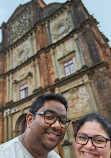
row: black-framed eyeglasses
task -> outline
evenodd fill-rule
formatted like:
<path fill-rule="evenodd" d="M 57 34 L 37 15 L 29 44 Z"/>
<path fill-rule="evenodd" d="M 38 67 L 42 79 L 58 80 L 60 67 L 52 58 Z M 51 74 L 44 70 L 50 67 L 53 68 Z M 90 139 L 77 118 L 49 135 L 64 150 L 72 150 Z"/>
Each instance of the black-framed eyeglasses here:
<path fill-rule="evenodd" d="M 54 112 L 50 111 L 46 111 L 44 112 L 36 112 L 37 115 L 44 115 L 44 120 L 46 124 L 50 124 L 50 125 L 54 124 L 57 120 L 58 118 L 60 126 L 63 128 L 67 128 L 69 126 L 70 122 L 70 120 L 68 120 L 66 116 L 57 116 Z"/>
<path fill-rule="evenodd" d="M 108 139 L 101 135 L 96 135 L 92 137 L 90 137 L 84 133 L 76 133 L 75 135 L 74 133 L 76 143 L 83 145 L 86 145 L 88 142 L 90 138 L 93 145 L 94 146 L 99 148 L 103 148 L 107 146 L 106 145 L 107 141 L 110 141 L 110 139 Z"/>

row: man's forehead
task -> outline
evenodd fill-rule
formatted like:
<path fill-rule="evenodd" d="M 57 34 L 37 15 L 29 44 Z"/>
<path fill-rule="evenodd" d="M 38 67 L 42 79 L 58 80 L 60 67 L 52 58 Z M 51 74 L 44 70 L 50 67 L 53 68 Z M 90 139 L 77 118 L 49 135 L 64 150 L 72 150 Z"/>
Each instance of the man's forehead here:
<path fill-rule="evenodd" d="M 62 103 L 58 102 L 54 101 L 56 100 L 53 100 L 45 102 L 43 106 L 39 109 L 39 111 L 43 111 L 50 110 L 58 114 L 61 114 L 66 115 L 66 111 L 65 107 Z"/>
<path fill-rule="evenodd" d="M 53 106 L 53 104 L 56 105 L 63 105 L 64 107 L 64 104 L 57 100 L 48 100 L 44 101 L 44 104 L 42 105 L 48 105 L 48 104 Z"/>

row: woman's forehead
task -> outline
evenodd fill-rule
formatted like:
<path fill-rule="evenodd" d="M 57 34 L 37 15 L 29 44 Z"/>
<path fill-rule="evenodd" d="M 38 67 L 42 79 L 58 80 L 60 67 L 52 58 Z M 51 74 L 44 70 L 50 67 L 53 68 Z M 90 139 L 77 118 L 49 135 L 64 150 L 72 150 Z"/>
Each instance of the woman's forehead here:
<path fill-rule="evenodd" d="M 105 130 L 100 123 L 99 123 L 95 121 L 88 121 L 84 123 L 80 128 L 78 132 L 81 132 L 92 135 L 98 135 L 96 134 L 103 135 L 105 137 L 109 136 L 108 135 Z"/>

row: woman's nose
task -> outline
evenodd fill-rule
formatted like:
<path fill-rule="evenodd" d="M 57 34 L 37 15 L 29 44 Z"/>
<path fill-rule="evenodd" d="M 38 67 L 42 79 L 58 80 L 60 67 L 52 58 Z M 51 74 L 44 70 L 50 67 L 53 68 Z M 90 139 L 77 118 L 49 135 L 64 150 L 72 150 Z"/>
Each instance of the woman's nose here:
<path fill-rule="evenodd" d="M 91 139 L 89 139 L 86 145 L 83 145 L 88 149 L 95 149 L 95 146 L 93 144 Z"/>

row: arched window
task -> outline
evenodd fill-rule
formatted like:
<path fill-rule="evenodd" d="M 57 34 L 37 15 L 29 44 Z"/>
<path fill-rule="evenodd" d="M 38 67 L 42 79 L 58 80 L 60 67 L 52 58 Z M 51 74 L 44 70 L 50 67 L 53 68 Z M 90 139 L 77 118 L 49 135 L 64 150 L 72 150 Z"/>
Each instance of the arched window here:
<path fill-rule="evenodd" d="M 14 129 L 15 133 L 14 136 L 17 136 L 21 134 L 25 131 L 26 127 L 26 114 L 22 114 L 18 119 L 15 126 L 15 131 Z"/>

